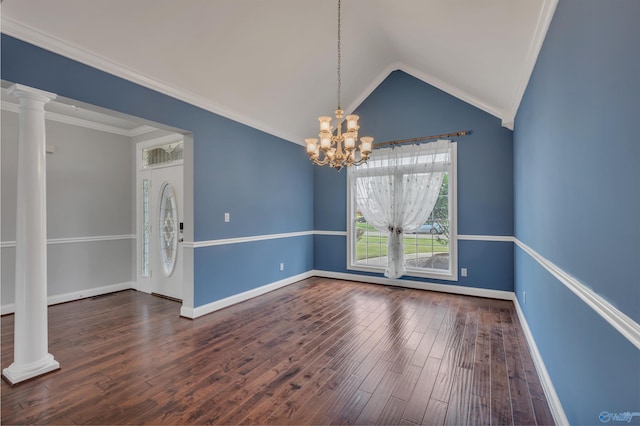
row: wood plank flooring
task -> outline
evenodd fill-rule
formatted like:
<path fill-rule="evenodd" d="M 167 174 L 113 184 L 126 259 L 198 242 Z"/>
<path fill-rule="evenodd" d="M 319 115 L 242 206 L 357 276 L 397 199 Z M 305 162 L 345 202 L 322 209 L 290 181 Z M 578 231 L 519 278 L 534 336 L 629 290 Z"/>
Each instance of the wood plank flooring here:
<path fill-rule="evenodd" d="M 457 424 L 554 424 L 512 302 L 494 300 L 320 278 L 312 278 L 195 320 L 179 318 L 179 303 L 130 290 L 49 307 L 49 349 L 62 366 L 61 370 L 12 387 L 1 381 L 1 424 Z M 8 367 L 13 357 L 13 315 L 1 317 L 2 368 Z"/>

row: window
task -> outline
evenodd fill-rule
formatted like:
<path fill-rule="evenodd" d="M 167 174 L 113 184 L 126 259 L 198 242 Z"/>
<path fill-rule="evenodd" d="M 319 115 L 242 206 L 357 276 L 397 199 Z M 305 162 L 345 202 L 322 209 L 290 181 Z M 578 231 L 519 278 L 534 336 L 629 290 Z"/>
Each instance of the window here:
<path fill-rule="evenodd" d="M 159 245 L 162 270 L 163 274 L 167 277 L 171 276 L 174 270 L 176 262 L 178 237 L 178 224 L 177 207 L 173 187 L 165 181 L 160 192 L 159 213 L 159 224 L 158 228 L 159 238 Z"/>
<path fill-rule="evenodd" d="M 417 231 L 403 234 L 405 264 L 407 271 L 405 275 L 450 280 L 457 280 L 456 195 L 456 143 L 451 143 L 450 161 L 441 163 L 443 178 L 435 205 L 429 217 Z M 347 241 L 348 269 L 372 272 L 384 272 L 387 265 L 387 231 L 381 232 L 369 224 L 358 208 L 357 192 L 357 179 L 367 179 L 358 175 L 358 167 L 348 170 L 351 177 L 348 190 L 348 224 Z M 404 174 L 411 172 L 412 168 L 403 166 L 395 171 L 399 178 Z"/>
<path fill-rule="evenodd" d="M 184 150 L 183 148 L 184 144 L 182 140 L 180 141 L 143 149 L 142 156 L 143 168 L 149 168 L 154 166 L 163 165 L 183 160 Z"/>
<path fill-rule="evenodd" d="M 148 179 L 144 179 L 142 183 L 142 223 L 142 268 L 141 275 L 146 278 L 150 277 L 149 254 L 150 232 L 149 202 L 150 190 L 150 182 Z"/>

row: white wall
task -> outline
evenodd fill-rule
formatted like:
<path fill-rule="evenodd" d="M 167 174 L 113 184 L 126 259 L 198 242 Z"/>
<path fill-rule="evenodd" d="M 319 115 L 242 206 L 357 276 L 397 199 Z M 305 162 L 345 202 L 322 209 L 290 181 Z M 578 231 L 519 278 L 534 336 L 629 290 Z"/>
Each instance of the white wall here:
<path fill-rule="evenodd" d="M 128 285 L 134 280 L 135 256 L 135 240 L 130 237 L 135 234 L 134 209 L 134 176 L 131 138 L 53 121 L 46 120 L 47 144 L 55 146 L 55 152 L 47 155 L 47 209 L 48 257 L 48 293 L 50 297 L 73 293 L 92 294 L 90 290 L 124 283 Z M 1 258 L 1 303 L 4 312 L 14 301 L 15 244 L 15 227 L 17 182 L 16 178 L 18 127 L 18 114 L 3 110 L 1 136 L 1 204 L 0 237 L 2 241 Z M 92 241 L 85 241 L 90 237 L 108 237 Z M 81 241 L 67 242 L 67 238 Z"/>

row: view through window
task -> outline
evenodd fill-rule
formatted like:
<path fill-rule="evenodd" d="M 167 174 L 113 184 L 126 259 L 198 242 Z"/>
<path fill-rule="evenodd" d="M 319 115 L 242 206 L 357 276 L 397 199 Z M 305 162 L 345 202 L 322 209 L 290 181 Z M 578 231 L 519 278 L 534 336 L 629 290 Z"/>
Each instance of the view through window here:
<path fill-rule="evenodd" d="M 404 254 L 408 275 L 423 276 L 450 279 L 455 273 L 457 266 L 456 251 L 455 216 L 455 155 L 452 154 L 450 164 L 445 166 L 444 174 L 436 203 L 429 217 L 417 231 L 404 234 Z M 361 211 L 357 207 L 357 191 L 350 187 L 349 195 L 350 219 L 350 228 L 348 233 L 349 255 L 349 269 L 380 272 L 387 266 L 387 231 L 380 231 L 367 222 Z M 452 150 L 455 154 L 455 144 L 452 144 Z"/>

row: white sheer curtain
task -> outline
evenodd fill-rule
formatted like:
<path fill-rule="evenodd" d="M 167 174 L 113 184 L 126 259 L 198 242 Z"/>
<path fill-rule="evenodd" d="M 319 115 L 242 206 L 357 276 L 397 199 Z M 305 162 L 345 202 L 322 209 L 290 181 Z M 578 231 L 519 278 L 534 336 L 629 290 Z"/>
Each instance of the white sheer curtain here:
<path fill-rule="evenodd" d="M 388 261 L 385 276 L 392 278 L 398 278 L 406 273 L 404 257 L 404 233 L 415 232 L 429 217 L 437 200 L 444 175 L 450 163 L 450 140 L 441 140 L 427 144 L 398 146 L 390 148 L 375 149 L 367 163 L 357 167 L 349 176 L 352 191 L 356 191 L 357 207 L 368 223 L 380 231 L 388 233 L 387 248 Z"/>

